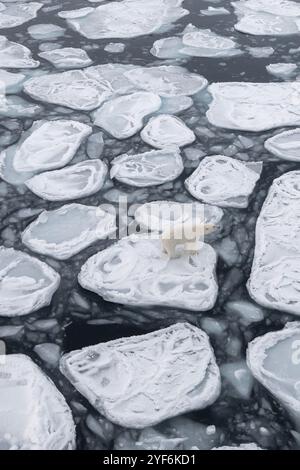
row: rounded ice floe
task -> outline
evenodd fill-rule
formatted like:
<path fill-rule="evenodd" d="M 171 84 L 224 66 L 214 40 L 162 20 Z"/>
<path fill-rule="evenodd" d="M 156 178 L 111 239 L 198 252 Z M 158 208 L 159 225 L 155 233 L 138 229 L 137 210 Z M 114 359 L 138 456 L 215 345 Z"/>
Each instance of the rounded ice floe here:
<path fill-rule="evenodd" d="M 300 353 L 300 322 L 292 322 L 286 324 L 285 328 L 279 331 L 268 333 L 255 339 L 249 343 L 247 354 L 247 359 L 248 365 L 256 379 L 274 395 L 289 412 L 299 425 L 300 412 L 299 375 Z"/>
<path fill-rule="evenodd" d="M 187 58 L 187 55 L 179 53 L 183 45 L 182 42 L 182 38 L 175 36 L 171 36 L 173 37 L 168 37 L 160 39 L 155 41 L 150 51 L 152 55 L 158 58 L 163 59 L 167 58 L 168 59 L 173 59 L 171 58 L 178 59 Z"/>
<path fill-rule="evenodd" d="M 6 4 L 5 0 L 0 3 L 0 29 L 12 28 L 23 24 L 26 22 L 31 20 L 37 16 L 37 12 L 42 8 L 43 4 L 35 2 L 19 3 L 14 2 Z"/>
<path fill-rule="evenodd" d="M 126 305 L 143 306 L 167 306 L 196 311 L 204 311 L 212 308 L 216 300 L 218 288 L 215 277 L 216 253 L 210 245 L 202 244 L 198 253 L 192 256 L 184 255 L 179 258 L 171 259 L 163 252 L 162 245 L 159 235 L 152 235 L 148 237 L 144 234 L 124 238 L 112 246 L 91 257 L 82 267 L 79 276 L 79 281 L 82 287 L 95 292 L 106 300 Z"/>
<path fill-rule="evenodd" d="M 55 171 L 45 172 L 35 176 L 26 181 L 26 186 L 34 193 L 45 200 L 54 201 L 61 201 L 81 198 L 86 197 L 95 193 L 101 189 L 104 183 L 107 172 L 107 168 L 106 164 L 99 160 L 86 160 L 74 165 Z"/>
<path fill-rule="evenodd" d="M 142 140 L 153 147 L 161 149 L 172 146 L 182 147 L 193 143 L 196 138 L 194 132 L 186 126 L 182 120 L 174 116 L 166 114 L 161 114 L 151 118 L 147 124 L 141 132 L 141 136 Z"/>
<path fill-rule="evenodd" d="M 300 82 L 269 83 L 227 82 L 225 83 L 215 83 L 209 86 L 208 91 L 212 94 L 213 100 L 207 113 L 207 117 L 210 123 L 216 126 L 231 129 L 258 132 L 278 127 L 300 125 L 300 119 L 299 109 L 300 101 Z"/>
<path fill-rule="evenodd" d="M 300 162 L 300 128 L 299 128 L 283 132 L 276 135 L 266 140 L 264 145 L 267 150 L 274 155 L 282 159 L 286 160 Z"/>
<path fill-rule="evenodd" d="M 54 384 L 32 360 L 29 356 L 21 354 L 11 354 L 4 356 L 0 356 L 0 399 L 1 403 L 0 416 L 0 448 L 8 450 L 72 450 L 75 446 L 75 426 L 71 411 L 62 395 Z"/>
<path fill-rule="evenodd" d="M 13 73 L 3 70 L 0 69 L 0 94 L 19 93 L 22 89 L 22 85 L 26 78 L 24 74 L 17 73 Z"/>
<path fill-rule="evenodd" d="M 185 185 L 188 191 L 196 198 L 207 203 L 223 207 L 231 207 L 244 208 L 248 206 L 249 197 L 253 191 L 256 183 L 260 177 L 262 166 L 262 162 L 249 163 L 245 163 L 226 156 L 216 155 L 204 158 L 191 176 L 185 181 Z"/>
<path fill-rule="evenodd" d="M 252 451 L 263 450 L 259 447 L 258 447 L 256 443 L 249 443 L 247 444 L 243 444 L 232 446 L 223 446 L 214 448 L 211 450 L 219 450 L 224 451 L 228 450 L 239 451 Z"/>
<path fill-rule="evenodd" d="M 68 259 L 98 240 L 103 239 L 114 233 L 116 229 L 115 216 L 104 211 L 99 207 L 87 206 L 74 203 L 73 204 L 65 205 L 56 210 L 48 211 L 43 211 L 36 220 L 29 225 L 22 234 L 22 241 L 27 247 L 36 252 L 62 260 Z"/>
<path fill-rule="evenodd" d="M 111 53 L 122 53 L 125 49 L 125 45 L 126 44 L 117 42 L 115 43 L 108 43 L 104 48 L 105 51 Z"/>
<path fill-rule="evenodd" d="M 300 171 L 291 171 L 274 180 L 259 216 L 256 227 L 256 240 L 253 264 L 247 287 L 251 296 L 259 304 L 269 308 L 300 315 L 300 289 L 299 285 L 300 257 L 299 239 L 300 233 Z"/>
<path fill-rule="evenodd" d="M 158 232 L 162 232 L 169 228 L 170 226 L 189 221 L 197 221 L 199 220 L 209 224 L 220 225 L 224 214 L 222 209 L 218 207 L 202 204 L 197 202 L 187 203 L 180 203 L 172 201 L 154 201 L 152 202 L 143 204 L 136 210 L 134 216 L 137 223 L 144 229 Z"/>
<path fill-rule="evenodd" d="M 184 0 L 169 1 L 171 0 L 153 0 L 150 2 L 147 0 L 124 0 L 117 2 L 110 2 L 95 8 L 89 7 L 76 10 L 59 12 L 59 16 L 66 19 L 69 25 L 88 39 L 120 38 L 131 38 L 154 33 L 166 28 L 178 19 L 190 12 L 180 7 Z"/>
<path fill-rule="evenodd" d="M 126 95 L 112 99 L 103 104 L 99 109 L 94 112 L 94 123 L 108 132 L 117 139 L 125 139 L 131 137 L 143 127 L 143 120 L 146 116 L 155 112 L 161 107 L 161 100 L 158 95 L 150 92 L 137 92 L 129 95 Z"/>
<path fill-rule="evenodd" d="M 61 360 L 61 371 L 82 395 L 102 414 L 111 421 L 121 426 L 139 429 L 156 424 L 166 419 L 192 410 L 205 408 L 216 400 L 220 392 L 220 373 L 207 335 L 201 330 L 187 323 L 178 323 L 167 328 L 143 335 L 123 338 L 92 346 L 66 354 Z"/>
<path fill-rule="evenodd" d="M 0 275 L 1 279 L 0 288 L 0 316 L 11 317 L 25 315 L 38 310 L 50 304 L 53 295 L 60 283 L 60 275 L 45 263 L 22 252 L 9 248 L 0 247 Z"/>
<path fill-rule="evenodd" d="M 207 80 L 200 75 L 191 73 L 184 68 L 179 66 L 169 65 L 170 66 L 162 65 L 164 66 L 150 67 L 139 67 L 125 72 L 124 75 L 136 86 L 151 92 L 156 93 L 163 97 L 168 97 L 184 95 L 188 96 L 195 94 L 203 89 L 207 86 Z"/>
<path fill-rule="evenodd" d="M 13 42 L 9 41 L 5 36 L 0 36 L 0 68 L 34 68 L 38 67 L 40 63 L 32 58 L 31 51 L 26 47 L 20 44 Z"/>
<path fill-rule="evenodd" d="M 55 49 L 39 53 L 40 57 L 45 59 L 53 64 L 57 68 L 67 69 L 68 68 L 75 68 L 86 67 L 92 64 L 92 61 L 85 50 L 78 48 L 68 47 L 59 49 Z"/>
<path fill-rule="evenodd" d="M 175 180 L 182 172 L 184 168 L 179 149 L 175 147 L 173 148 L 166 148 L 162 150 L 146 152 L 141 154 L 131 155 L 127 154 L 121 155 L 113 160 L 110 174 L 111 178 L 115 178 L 121 182 L 133 186 L 140 187 L 144 187 L 156 185 L 160 185 L 166 182 Z"/>
<path fill-rule="evenodd" d="M 297 69 L 297 65 L 293 63 L 274 63 L 266 66 L 267 71 L 271 74 L 282 78 L 289 78 L 294 75 L 296 74 Z"/>
<path fill-rule="evenodd" d="M 193 106 L 193 101 L 191 97 L 187 96 L 173 96 L 175 97 L 162 98 L 162 103 L 161 108 L 155 113 L 158 114 L 178 114 L 188 109 Z"/>
<path fill-rule="evenodd" d="M 32 25 L 27 28 L 27 30 L 31 37 L 37 40 L 50 40 L 55 39 L 64 35 L 65 33 L 65 29 L 57 25 L 47 23 L 45 24 L 38 24 Z"/>
<path fill-rule="evenodd" d="M 180 53 L 192 56 L 205 57 L 218 57 L 231 56 L 241 54 L 241 51 L 237 48 L 237 44 L 232 39 L 218 35 L 208 29 L 196 29 L 196 30 L 185 33 L 182 38 L 182 46 L 179 51 Z"/>

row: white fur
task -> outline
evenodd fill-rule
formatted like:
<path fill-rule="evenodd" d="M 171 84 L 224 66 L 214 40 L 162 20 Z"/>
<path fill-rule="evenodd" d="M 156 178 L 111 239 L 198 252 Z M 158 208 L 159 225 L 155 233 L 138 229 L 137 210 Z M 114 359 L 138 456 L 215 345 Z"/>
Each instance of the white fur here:
<path fill-rule="evenodd" d="M 179 246 L 183 246 L 183 253 L 188 254 L 194 254 L 198 252 L 199 248 L 199 240 L 203 241 L 205 235 L 211 233 L 216 227 L 212 224 L 206 224 L 200 221 L 198 222 L 184 222 L 180 224 L 173 225 L 169 227 L 163 232 L 161 238 L 163 251 L 166 252 L 171 259 L 180 256 L 177 249 Z"/>

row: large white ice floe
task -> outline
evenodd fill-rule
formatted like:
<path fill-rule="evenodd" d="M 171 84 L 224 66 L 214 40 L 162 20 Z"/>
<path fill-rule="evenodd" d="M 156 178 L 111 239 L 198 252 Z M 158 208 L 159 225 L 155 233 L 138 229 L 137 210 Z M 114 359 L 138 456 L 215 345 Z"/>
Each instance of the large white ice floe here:
<path fill-rule="evenodd" d="M 66 19 L 70 26 L 88 39 L 120 38 L 131 38 L 154 33 L 162 32 L 169 26 L 183 16 L 190 12 L 180 7 L 184 0 L 153 0 L 150 2 L 147 0 L 124 0 L 116 2 L 110 2 L 95 8 L 89 7 L 76 10 L 59 12 L 59 16 Z"/>
<path fill-rule="evenodd" d="M 92 346 L 66 354 L 61 360 L 61 370 L 80 393 L 84 395 L 97 410 L 111 421 L 124 427 L 142 428 L 156 424 L 166 419 L 192 410 L 206 408 L 216 400 L 220 391 L 220 373 L 207 335 L 201 330 L 187 323 L 178 323 L 167 328 L 143 335 L 123 338 Z"/>
<path fill-rule="evenodd" d="M 262 162 L 247 163 L 228 157 L 220 155 L 206 157 L 202 160 L 197 168 L 185 182 L 187 190 L 196 198 L 207 203 L 223 207 L 231 207 L 244 208 L 248 206 L 249 197 L 252 193 L 262 170 Z"/>
<path fill-rule="evenodd" d="M 59 38 L 59 37 L 64 36 L 66 30 L 58 25 L 57 25 L 49 23 L 39 23 L 41 24 L 36 24 L 32 25 L 27 28 L 27 31 L 31 37 L 37 40 L 43 40 L 48 41 Z"/>
<path fill-rule="evenodd" d="M 0 316 L 11 317 L 25 315 L 35 311 L 50 304 L 52 296 L 59 286 L 60 280 L 60 275 L 45 263 L 22 252 L 9 248 L 0 247 Z"/>
<path fill-rule="evenodd" d="M 56 210 L 48 211 L 43 211 L 36 220 L 29 225 L 22 234 L 22 242 L 33 251 L 53 257 L 62 260 L 68 259 L 98 240 L 103 239 L 114 233 L 116 229 L 115 220 L 115 216 L 103 210 L 99 207 L 89 206 L 74 203 L 65 205 Z"/>
<path fill-rule="evenodd" d="M 175 180 L 182 172 L 184 168 L 179 149 L 175 147 L 176 148 L 166 148 L 162 150 L 145 152 L 146 153 L 132 155 L 126 154 L 121 155 L 113 160 L 110 174 L 111 178 L 115 178 L 121 182 L 133 186 L 140 187 L 144 187 L 163 184 L 163 183 Z"/>
<path fill-rule="evenodd" d="M 300 171 L 291 171 L 274 180 L 259 216 L 256 227 L 256 240 L 253 264 L 248 286 L 249 293 L 257 303 L 272 309 L 276 309 L 298 315 L 300 314 L 300 294 L 299 283 L 300 261 L 300 247 L 299 243 L 300 235 Z"/>
<path fill-rule="evenodd" d="M 52 121 L 35 121 L 31 128 L 23 134 L 19 142 L 2 151 L 0 155 L 0 175 L 6 181 L 13 184 L 18 184 L 23 183 L 33 175 L 45 171 L 60 168 L 64 166 L 71 161 L 83 141 L 92 131 L 91 127 L 78 121 L 68 120 L 56 120 Z"/>
<path fill-rule="evenodd" d="M 0 68 L 35 68 L 39 66 L 39 62 L 34 60 L 32 57 L 31 51 L 26 47 L 22 45 L 15 42 L 10 41 L 4 36 L 0 36 Z"/>
<path fill-rule="evenodd" d="M 144 229 L 157 232 L 162 232 L 170 228 L 170 226 L 175 225 L 189 221 L 193 222 L 200 221 L 210 224 L 220 225 L 224 214 L 222 209 L 218 207 L 199 203 L 200 202 L 183 203 L 161 200 L 163 201 L 155 201 L 143 204 L 136 210 L 134 216 L 137 223 Z"/>
<path fill-rule="evenodd" d="M 203 243 L 195 255 L 183 255 L 179 258 L 171 259 L 163 252 L 161 241 L 158 236 L 147 237 L 144 233 L 123 238 L 119 242 L 89 258 L 82 267 L 79 276 L 79 281 L 82 287 L 95 292 L 106 300 L 127 305 L 142 306 L 166 306 L 198 311 L 204 311 L 212 308 L 216 300 L 218 288 L 215 276 L 216 255 L 214 249 L 209 245 Z"/>
<path fill-rule="evenodd" d="M 193 143 L 196 138 L 194 132 L 186 126 L 182 120 L 174 116 L 166 114 L 161 114 L 151 118 L 147 124 L 141 132 L 141 136 L 142 140 L 153 147 L 161 149 L 172 146 L 182 147 Z"/>
<path fill-rule="evenodd" d="M 287 0 L 274 0 L 271 2 L 268 0 L 240 0 L 242 1 L 232 2 L 239 20 L 235 27 L 235 29 L 241 32 L 254 35 L 270 35 L 279 36 L 300 33 L 300 6 L 298 2 Z"/>
<path fill-rule="evenodd" d="M 248 365 L 256 379 L 273 394 L 290 413 L 296 421 L 298 428 L 300 424 L 300 388 L 299 375 L 300 353 L 300 322 L 291 322 L 286 324 L 285 328 L 279 331 L 274 332 L 270 332 L 260 337 L 256 338 L 248 345 L 247 358 Z"/>
<path fill-rule="evenodd" d="M 21 354 L 11 354 L 4 356 L 0 356 L 0 399 L 1 403 L 0 416 L 0 448 L 4 450 L 70 450 L 75 448 L 75 427 L 71 411 L 62 395 L 54 384 L 32 360 L 29 356 Z"/>
<path fill-rule="evenodd" d="M 274 155 L 282 159 L 286 160 L 300 162 L 300 128 L 287 131 L 278 134 L 266 140 L 264 145 L 267 150 Z"/>
<path fill-rule="evenodd" d="M 209 86 L 208 91 L 212 94 L 213 100 L 207 113 L 207 117 L 210 123 L 223 128 L 240 130 L 258 132 L 278 127 L 300 125 L 300 82 L 272 83 L 226 82 L 228 83 L 215 83 Z"/>
<path fill-rule="evenodd" d="M 78 48 L 68 47 L 56 49 L 39 53 L 40 57 L 45 59 L 53 64 L 57 69 L 77 68 L 86 67 L 92 64 L 92 61 L 85 50 Z"/>
<path fill-rule="evenodd" d="M 46 200 L 53 201 L 61 201 L 82 198 L 93 194 L 99 191 L 103 186 L 107 172 L 107 165 L 100 160 L 96 159 L 94 160 L 88 160 L 72 165 L 60 170 L 45 172 L 35 176 L 26 181 L 26 186 L 37 195 Z"/>
<path fill-rule="evenodd" d="M 18 26 L 36 17 L 38 12 L 43 5 L 42 3 L 33 2 L 23 3 L 12 3 L 0 2 L 0 29 L 5 28 L 10 28 Z"/>
<path fill-rule="evenodd" d="M 5 70 L 0 69 L 0 94 L 4 94 L 17 93 L 21 91 L 22 89 L 22 85 L 25 79 L 26 78 L 24 74 L 18 73 L 12 73 Z M 2 98 L 1 96 L 1 100 L 2 102 Z"/>
<path fill-rule="evenodd" d="M 94 123 L 101 127 L 117 139 L 125 139 L 131 137 L 143 127 L 143 120 L 146 116 L 155 112 L 161 107 L 161 100 L 158 95 L 150 92 L 138 92 L 118 97 L 108 101 L 101 106 L 94 114 Z"/>

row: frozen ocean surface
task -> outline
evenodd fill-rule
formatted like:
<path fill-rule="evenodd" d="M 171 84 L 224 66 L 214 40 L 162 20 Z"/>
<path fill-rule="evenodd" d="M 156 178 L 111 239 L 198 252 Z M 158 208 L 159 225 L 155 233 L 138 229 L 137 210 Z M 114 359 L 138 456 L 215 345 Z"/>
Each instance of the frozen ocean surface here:
<path fill-rule="evenodd" d="M 300 2 L 285 0 L 135 0 L 111 1 L 75 0 L 1 1 L 0 6 L 0 309 L 0 340 L 10 358 L 0 355 L 0 448 L 155 449 L 300 449 L 300 324 L 300 209 Z M 204 220 L 215 225 L 196 253 L 169 260 L 160 248 L 159 233 L 165 223 L 180 220 L 181 207 L 203 215 Z M 35 399 L 39 386 L 51 405 L 42 413 L 44 404 Z M 124 226 L 144 232 L 137 237 L 124 230 Z M 22 388 L 13 384 L 22 376 L 27 372 Z M 120 242 L 113 239 L 116 220 Z M 44 423 L 51 422 L 51 436 Z"/>

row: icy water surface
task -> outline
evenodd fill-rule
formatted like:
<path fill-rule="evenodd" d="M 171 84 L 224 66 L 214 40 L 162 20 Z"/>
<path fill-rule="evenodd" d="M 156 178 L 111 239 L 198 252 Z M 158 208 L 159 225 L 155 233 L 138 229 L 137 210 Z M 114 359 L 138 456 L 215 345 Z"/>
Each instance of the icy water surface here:
<path fill-rule="evenodd" d="M 264 449 L 293 449 L 299 447 L 299 435 L 295 430 L 295 424 L 280 403 L 258 382 L 253 380 L 245 364 L 247 344 L 256 337 L 271 331 L 281 330 L 286 323 L 298 318 L 291 314 L 258 306 L 249 296 L 246 286 L 250 274 L 253 258 L 256 220 L 273 180 L 286 173 L 300 168 L 297 162 L 281 160 L 270 154 L 264 147 L 264 141 L 274 135 L 274 129 L 255 133 L 216 127 L 209 123 L 205 115 L 210 98 L 205 92 L 192 97 L 194 101 L 190 108 L 179 113 L 179 118 L 195 133 L 195 141 L 182 149 L 184 170 L 178 178 L 160 185 L 140 188 L 123 184 L 115 178 L 109 178 L 97 192 L 84 198 L 76 198 L 76 203 L 92 206 L 108 203 L 118 207 L 118 195 L 127 195 L 130 205 L 160 200 L 183 202 L 194 201 L 184 183 L 206 155 L 224 155 L 245 163 L 263 162 L 263 170 L 246 207 L 224 207 L 223 227 L 212 243 L 218 254 L 217 275 L 219 290 L 215 305 L 210 311 L 190 311 L 172 307 L 137 307 L 109 302 L 80 286 L 77 277 L 82 266 L 92 256 L 112 244 L 112 240 L 99 240 L 96 235 L 94 243 L 68 259 L 60 260 L 33 252 L 22 243 L 21 235 L 43 210 L 52 210 L 74 201 L 60 202 L 43 200 L 22 184 L 15 185 L 0 181 L 1 243 L 4 247 L 17 249 L 39 258 L 57 271 L 61 277 L 61 282 L 49 305 L 24 316 L 0 317 L 0 336 L 5 342 L 7 353 L 24 353 L 31 357 L 54 382 L 71 408 L 76 425 L 78 449 L 110 449 L 131 446 L 121 441 L 125 429 L 100 415 L 58 370 L 59 355 L 87 346 L 115 339 L 148 333 L 185 321 L 201 328 L 208 334 L 222 375 L 222 386 L 219 398 L 206 409 L 187 413 L 183 417 L 205 425 L 195 432 L 203 433 L 202 448 L 208 448 L 254 442 Z M 86 0 L 41 0 L 43 7 L 37 12 L 37 17 L 19 26 L 0 30 L 3 36 L 30 49 L 34 59 L 40 61 L 40 67 L 25 72 L 31 76 L 64 70 L 39 56 L 40 52 L 57 48 L 80 48 L 86 51 L 93 65 L 110 63 L 140 66 L 182 65 L 192 72 L 204 76 L 208 82 L 283 82 L 281 76 L 271 74 L 265 67 L 271 63 L 294 63 L 300 67 L 299 34 L 283 36 L 269 35 L 257 36 L 235 31 L 234 26 L 237 21 L 230 1 L 185 0 L 182 6 L 191 12 L 173 23 L 168 31 L 127 39 L 89 39 L 69 27 L 65 19 L 58 17 L 57 12 L 98 6 Z M 123 140 L 116 139 L 99 127 L 95 126 L 92 111 L 80 111 L 35 100 L 21 90 L 14 93 L 25 100 L 25 110 L 32 105 L 39 106 L 34 117 L 25 111 L 22 116 L 11 117 L 2 111 L 0 115 L 0 150 L 17 143 L 23 132 L 31 128 L 34 120 L 61 119 L 75 120 L 93 127 L 92 134 L 103 133 L 93 147 L 91 139 L 83 141 L 70 164 L 98 157 L 99 149 L 104 145 L 100 158 L 110 168 L 111 159 L 122 154 L 139 154 L 154 150 L 140 138 L 139 133 Z M 215 33 L 234 39 L 242 53 L 228 57 L 200 57 L 186 56 L 179 59 L 158 59 L 150 53 L 154 41 L 172 36 L 179 36 L 189 23 L 199 28 L 209 28 Z M 51 38 L 36 33 L 33 26 L 40 24 L 51 24 L 65 29 L 54 28 Z M 229 363 L 245 371 L 242 385 L 230 380 Z M 208 15 L 199 13 L 210 8 L 227 8 L 230 14 Z M 178 424 L 180 430 L 190 429 L 191 421 Z M 156 428 L 163 434 L 169 424 L 163 423 Z M 251 308 L 246 304 L 236 307 L 235 301 L 251 302 Z M 124 44 L 115 48 L 105 47 L 111 42 Z M 267 48 L 268 57 L 260 57 L 262 50 L 256 48 Z M 45 349 L 37 346 L 46 343 L 52 344 L 43 355 Z M 215 439 L 207 440 L 207 428 L 213 435 Z M 82 218 L 75 228 L 81 231 Z M 171 448 L 180 448 L 172 440 Z M 81 68 L 88 64 L 78 65 L 73 68 Z M 23 73 L 22 69 L 8 70 Z M 130 221 L 134 212 L 129 211 Z"/>

